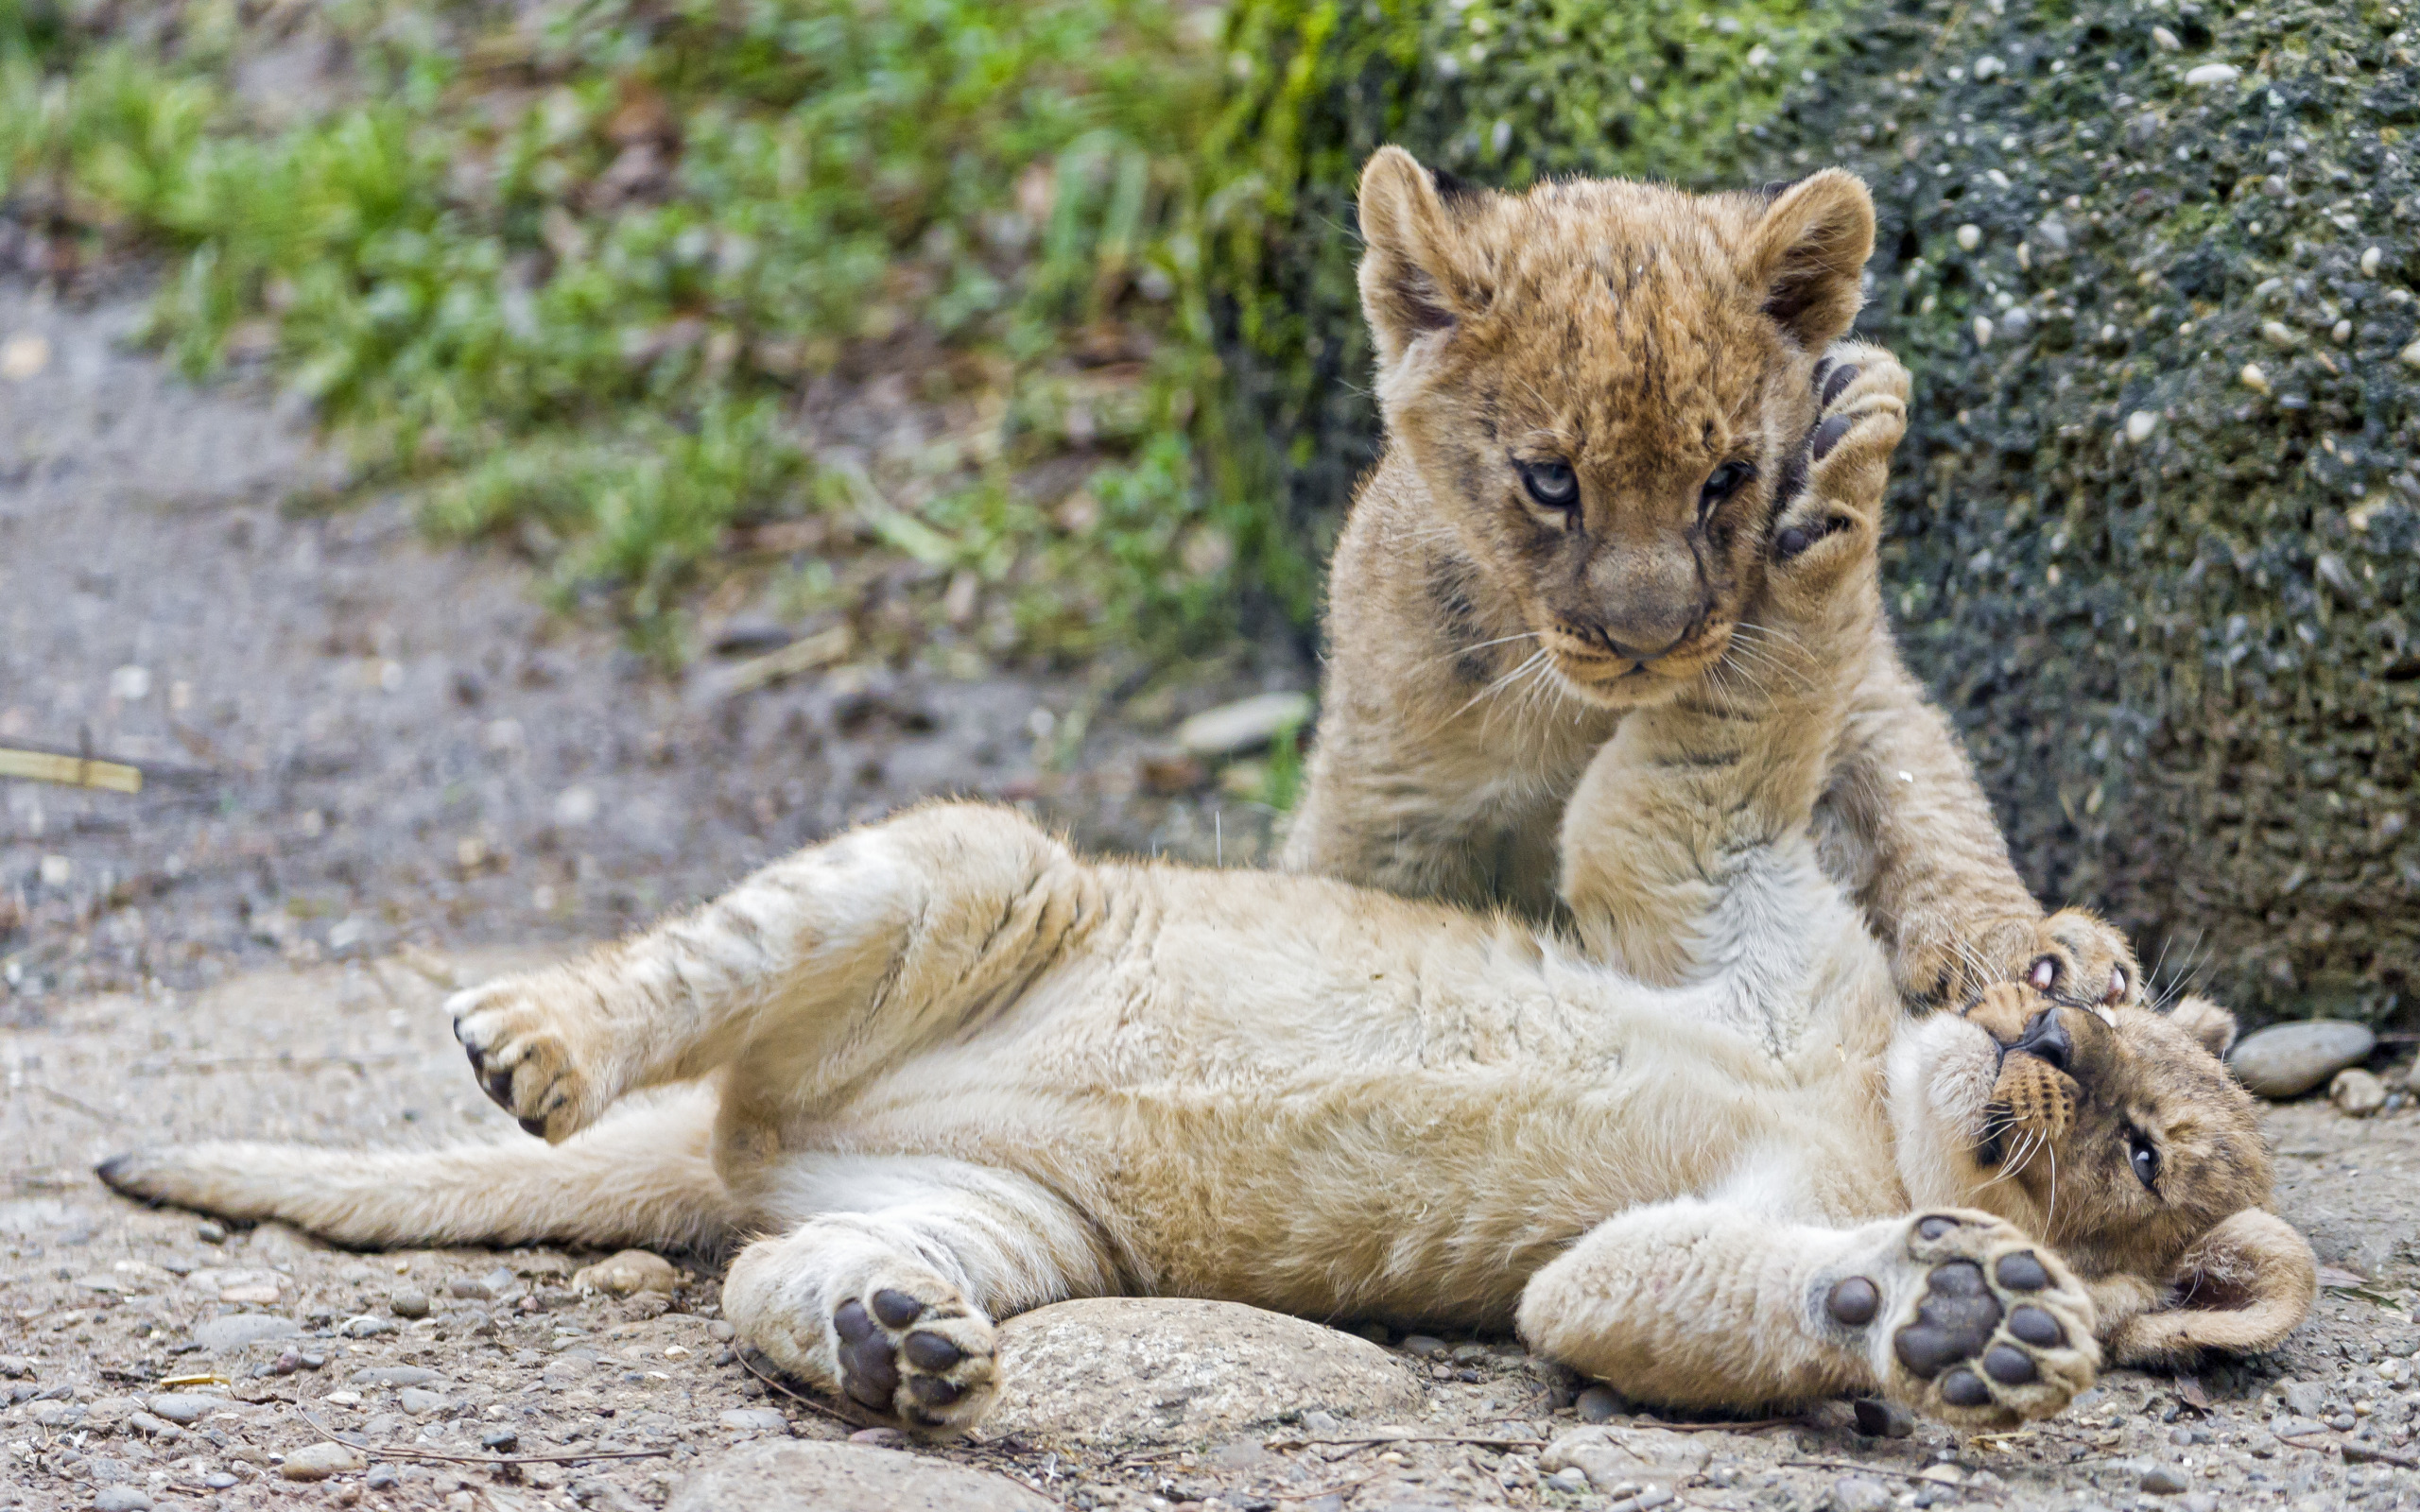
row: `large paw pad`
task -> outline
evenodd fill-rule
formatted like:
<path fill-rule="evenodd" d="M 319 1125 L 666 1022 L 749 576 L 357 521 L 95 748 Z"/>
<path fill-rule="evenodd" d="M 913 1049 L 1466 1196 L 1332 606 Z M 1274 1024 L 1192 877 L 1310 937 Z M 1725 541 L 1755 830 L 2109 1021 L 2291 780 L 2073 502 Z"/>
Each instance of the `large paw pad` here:
<path fill-rule="evenodd" d="M 1970 1426 L 2002 1425 L 2050 1415 L 2091 1383 L 2098 1365 L 2089 1298 L 2060 1264 L 2013 1227 L 1988 1216 L 1933 1213 L 1912 1221 L 1893 1277 L 1852 1276 L 1835 1282 L 1824 1296 L 1824 1310 L 1839 1326 L 1859 1329 L 1884 1318 L 1886 1293 L 1901 1299 L 1887 1332 L 1889 1354 L 1880 1364 L 1890 1396 L 1920 1411 Z"/>
<path fill-rule="evenodd" d="M 843 1391 L 855 1402 L 928 1432 L 951 1432 L 978 1418 L 994 1389 L 993 1332 L 988 1323 L 951 1299 L 925 1300 L 897 1288 L 880 1288 L 864 1298 L 851 1297 L 838 1305 L 832 1319 Z"/>

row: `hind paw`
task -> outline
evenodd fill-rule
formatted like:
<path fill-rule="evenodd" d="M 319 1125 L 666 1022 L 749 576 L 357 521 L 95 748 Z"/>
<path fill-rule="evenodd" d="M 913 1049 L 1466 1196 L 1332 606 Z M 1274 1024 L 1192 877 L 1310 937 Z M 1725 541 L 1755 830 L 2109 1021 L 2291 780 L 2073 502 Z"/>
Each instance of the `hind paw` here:
<path fill-rule="evenodd" d="M 897 1418 L 923 1434 L 955 1434 L 980 1418 L 997 1386 L 992 1325 L 946 1286 L 922 1285 L 905 1276 L 892 1278 L 905 1285 L 880 1287 L 840 1302 L 830 1319 L 844 1393 L 858 1404 Z"/>
<path fill-rule="evenodd" d="M 2094 1381 L 2100 1360 L 2089 1297 L 2058 1258 L 2013 1226 L 1979 1211 L 1948 1211 L 1911 1217 L 1885 1251 L 1825 1286 L 1821 1302 L 1830 1325 L 1861 1332 L 1885 1395 L 1913 1410 L 1964 1427 L 2002 1427 L 2055 1414 Z"/>
<path fill-rule="evenodd" d="M 518 1121 L 523 1130 L 556 1143 L 592 1123 L 612 1098 L 587 1069 L 597 1059 L 586 1042 L 594 1037 L 548 1002 L 538 978 L 509 977 L 455 994 L 446 1004 L 456 1035 L 487 1095 Z"/>

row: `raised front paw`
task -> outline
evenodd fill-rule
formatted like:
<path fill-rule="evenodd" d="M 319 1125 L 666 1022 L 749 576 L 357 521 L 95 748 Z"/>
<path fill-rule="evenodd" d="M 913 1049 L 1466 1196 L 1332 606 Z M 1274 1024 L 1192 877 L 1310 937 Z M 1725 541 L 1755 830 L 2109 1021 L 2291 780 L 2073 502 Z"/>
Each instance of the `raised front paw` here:
<path fill-rule="evenodd" d="M 593 1122 L 612 1097 L 587 1068 L 596 1059 L 591 1033 L 549 1001 L 544 976 L 508 977 L 454 994 L 446 1003 L 455 1033 L 486 1093 L 530 1133 L 557 1143 Z"/>
<path fill-rule="evenodd" d="M 2020 979 L 2049 997 L 2084 1005 L 2106 1007 L 2142 1003 L 2141 971 L 2129 943 L 2120 933 L 2095 915 L 2083 909 L 2066 908 L 2048 916 L 2036 926 Z"/>
<path fill-rule="evenodd" d="M 920 1433 L 943 1435 L 961 1432 L 981 1418 L 996 1390 L 994 1331 L 989 1321 L 965 1304 L 954 1290 L 932 1279 L 905 1274 L 890 1278 L 898 1284 L 875 1287 L 841 1302 L 830 1319 L 843 1393 L 860 1405 L 901 1421 Z"/>
<path fill-rule="evenodd" d="M 1910 380 L 1905 369 L 1884 349 L 1855 341 L 1837 344 L 1814 371 L 1820 410 L 1777 505 L 1770 550 L 1772 569 L 1781 582 L 1831 576 L 1874 548 L 1878 533 L 1890 459 L 1905 430 Z"/>
<path fill-rule="evenodd" d="M 2092 1383 L 2100 1362 L 2090 1297 L 2056 1257 L 2013 1226 L 1987 1214 L 1958 1210 L 1910 1217 L 1884 1252 L 1828 1284 L 1822 1304 L 1831 1325 L 1859 1333 L 1885 1396 L 1911 1409 L 1965 1427 L 2000 1427 L 2053 1415 Z"/>

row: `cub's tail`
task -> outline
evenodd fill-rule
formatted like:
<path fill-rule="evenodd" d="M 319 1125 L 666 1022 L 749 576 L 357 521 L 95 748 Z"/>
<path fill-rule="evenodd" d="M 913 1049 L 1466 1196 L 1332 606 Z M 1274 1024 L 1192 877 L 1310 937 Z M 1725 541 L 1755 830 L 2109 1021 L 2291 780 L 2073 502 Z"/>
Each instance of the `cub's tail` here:
<path fill-rule="evenodd" d="M 369 1152 L 261 1143 L 217 1143 L 140 1150 L 113 1157 L 96 1168 L 102 1181 L 127 1196 L 240 1220 L 285 1222 L 345 1246 L 372 1248 L 458 1244 L 521 1245 L 546 1242 L 619 1246 L 714 1248 L 736 1233 L 745 1218 L 714 1169 L 710 1151 L 715 1102 L 710 1089 L 686 1088 L 617 1112 L 557 1146 L 526 1138 L 428 1151 Z"/>

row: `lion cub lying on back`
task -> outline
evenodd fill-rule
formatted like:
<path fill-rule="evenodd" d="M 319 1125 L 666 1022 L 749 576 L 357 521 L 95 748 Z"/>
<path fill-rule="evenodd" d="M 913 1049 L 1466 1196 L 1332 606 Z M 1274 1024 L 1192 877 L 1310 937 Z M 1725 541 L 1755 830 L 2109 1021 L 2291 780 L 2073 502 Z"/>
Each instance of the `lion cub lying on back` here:
<path fill-rule="evenodd" d="M 1665 703 L 1703 679 L 1756 684 L 1792 676 L 1798 648 L 1740 616 L 1755 591 L 1767 524 L 1823 389 L 1856 380 L 1854 357 L 1817 363 L 1851 325 L 1875 230 L 1870 196 L 1851 175 L 1824 171 L 1774 194 L 1699 196 L 1617 180 L 1550 182 L 1515 197 L 1460 184 L 1387 147 L 1369 162 L 1360 189 L 1361 297 L 1375 341 L 1388 449 L 1357 495 L 1332 566 L 1326 682 L 1307 792 L 1284 854 L 1287 867 L 1415 896 L 1550 917 L 1561 816 L 1584 769 L 1629 712 Z M 1856 897 L 1911 1000 L 1956 1005 L 1990 982 L 2020 979 L 2093 1001 L 2139 1002 L 2139 974 L 2121 936 L 2081 912 L 2048 920 L 2018 877 L 1966 758 L 1878 625 L 1868 643 L 1840 647 L 1829 672 L 1851 679 L 1851 708 L 1828 752 L 1817 829 L 1827 871 Z"/>
<path fill-rule="evenodd" d="M 1963 1011 L 1911 1021 L 1857 907 L 1819 867 L 1812 817 L 1855 694 L 1841 656 L 1875 634 L 1876 524 L 1885 460 L 1903 425 L 1904 375 L 1882 358 L 1831 395 L 1844 420 L 1760 542 L 1763 586 L 1740 613 L 1799 657 L 1789 678 L 1700 684 L 1630 716 L 1586 768 L 1565 816 L 1563 902 L 1589 947 L 1520 922 L 1307 877 L 1084 861 L 1009 810 L 926 805 L 769 866 L 715 903 L 614 949 L 457 996 L 456 1029 L 492 1096 L 553 1144 L 382 1155 L 237 1144 L 135 1153 L 100 1168 L 117 1190 L 241 1218 L 283 1218 L 352 1245 L 558 1241 L 660 1246 L 745 1239 L 723 1291 L 730 1321 L 788 1370 L 912 1428 L 948 1434 L 977 1422 L 998 1388 L 993 1319 L 1065 1297 L 1130 1292 L 1226 1298 L 1322 1317 L 1380 1315 L 1518 1330 L 1532 1346 L 1645 1400 L 1732 1409 L 1870 1390 L 1962 1424 L 1999 1424 L 2055 1412 L 2092 1380 L 2104 1348 L 2128 1362 L 2274 1344 L 2307 1311 L 2316 1288 L 2309 1246 L 2266 1211 L 2272 1172 L 2248 1097 L 2214 1057 L 2232 1022 L 2198 1001 L 2171 1017 L 1996 987 Z M 626 1108 L 633 1091 L 694 1084 Z"/>

